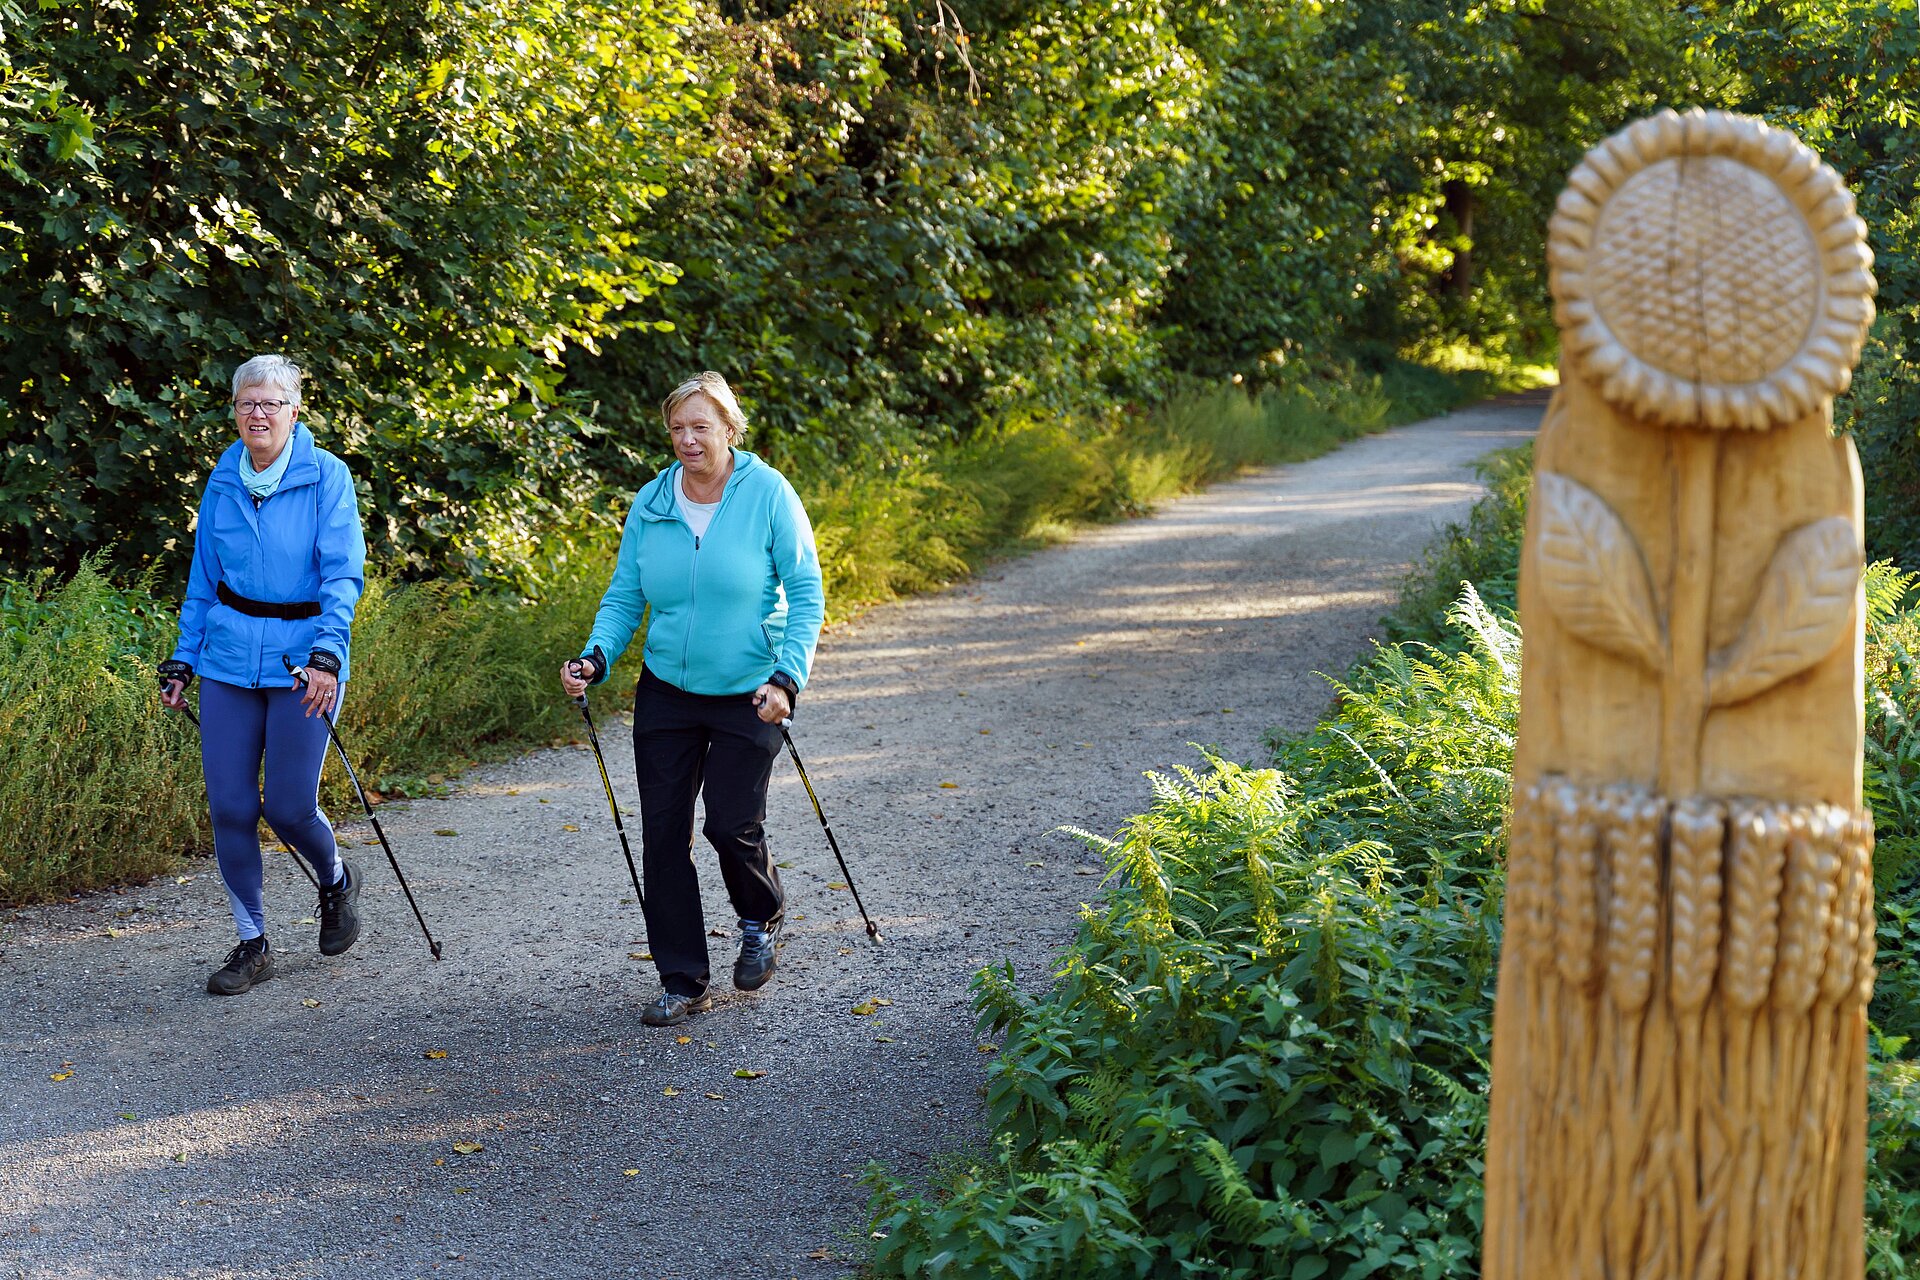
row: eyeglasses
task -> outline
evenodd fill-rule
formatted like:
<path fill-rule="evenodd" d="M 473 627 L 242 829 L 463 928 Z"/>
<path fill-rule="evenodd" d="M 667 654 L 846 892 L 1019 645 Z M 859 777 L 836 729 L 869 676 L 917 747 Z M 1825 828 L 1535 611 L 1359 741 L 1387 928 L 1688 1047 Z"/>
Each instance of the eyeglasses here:
<path fill-rule="evenodd" d="M 271 417 L 287 407 L 291 402 L 276 399 L 266 400 L 241 400 L 233 402 L 234 407 L 241 416 L 249 416 L 257 410 Z"/>

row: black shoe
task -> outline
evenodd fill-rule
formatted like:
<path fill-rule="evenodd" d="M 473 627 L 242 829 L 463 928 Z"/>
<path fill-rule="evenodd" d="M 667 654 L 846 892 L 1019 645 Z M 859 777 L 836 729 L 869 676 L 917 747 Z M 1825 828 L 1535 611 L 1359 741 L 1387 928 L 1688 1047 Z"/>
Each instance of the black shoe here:
<path fill-rule="evenodd" d="M 651 1026 L 671 1026 L 684 1022 L 693 1014 L 708 1011 L 712 1005 L 711 994 L 705 994 L 695 997 L 664 991 L 644 1008 L 641 1016 L 642 1023 Z"/>
<path fill-rule="evenodd" d="M 360 890 L 360 875 L 353 865 L 342 856 L 340 860 L 342 877 L 339 883 L 319 889 L 318 913 L 320 921 L 319 948 L 322 955 L 332 956 L 342 954 L 350 948 L 360 935 L 361 923 L 357 908 L 357 902 Z"/>
<path fill-rule="evenodd" d="M 775 972 L 777 940 L 784 923 L 779 919 L 766 923 L 741 920 L 742 937 L 741 948 L 733 970 L 733 980 L 736 988 L 745 991 L 757 990 L 765 984 Z"/>
<path fill-rule="evenodd" d="M 266 936 L 242 941 L 227 954 L 224 967 L 210 975 L 206 990 L 213 995 L 237 995 L 245 992 L 253 986 L 274 977 L 274 962 Z"/>

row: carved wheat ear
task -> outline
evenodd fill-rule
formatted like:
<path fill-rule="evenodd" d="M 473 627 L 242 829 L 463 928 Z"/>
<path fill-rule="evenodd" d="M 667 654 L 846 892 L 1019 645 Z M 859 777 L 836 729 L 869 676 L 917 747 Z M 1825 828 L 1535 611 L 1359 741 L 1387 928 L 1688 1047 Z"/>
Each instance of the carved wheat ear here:
<path fill-rule="evenodd" d="M 1543 595 L 1556 618 L 1580 639 L 1614 654 L 1633 659 L 1652 672 L 1661 668 L 1666 647 L 1643 557 L 1635 539 L 1619 516 L 1593 491 L 1557 473 L 1541 471 L 1536 478 L 1536 500 L 1540 510 L 1537 566 Z"/>
<path fill-rule="evenodd" d="M 1846 634 L 1861 577 L 1864 556 L 1850 519 L 1834 516 L 1804 526 L 1783 537 L 1768 566 L 1756 603 L 1737 641 L 1714 655 L 1709 666 L 1709 704 L 1728 705 L 1756 696 L 1821 661 Z"/>

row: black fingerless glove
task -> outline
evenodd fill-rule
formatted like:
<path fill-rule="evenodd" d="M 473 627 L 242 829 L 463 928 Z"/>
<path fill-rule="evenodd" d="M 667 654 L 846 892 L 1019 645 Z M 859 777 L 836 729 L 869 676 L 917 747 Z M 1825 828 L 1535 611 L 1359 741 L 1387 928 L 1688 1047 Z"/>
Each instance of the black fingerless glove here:
<path fill-rule="evenodd" d="M 596 645 L 590 652 L 579 656 L 575 661 L 582 665 L 582 678 L 590 684 L 597 684 L 605 678 L 608 667 L 602 648 Z"/>
<path fill-rule="evenodd" d="M 342 667 L 340 658 L 333 652 L 321 649 L 315 649 L 310 652 L 306 665 L 307 670 L 323 672 L 337 677 Z"/>
<path fill-rule="evenodd" d="M 189 664 L 179 660 L 169 659 L 158 664 L 157 673 L 159 681 L 163 689 L 171 682 L 176 680 L 180 682 L 182 693 L 195 678 L 194 668 Z"/>

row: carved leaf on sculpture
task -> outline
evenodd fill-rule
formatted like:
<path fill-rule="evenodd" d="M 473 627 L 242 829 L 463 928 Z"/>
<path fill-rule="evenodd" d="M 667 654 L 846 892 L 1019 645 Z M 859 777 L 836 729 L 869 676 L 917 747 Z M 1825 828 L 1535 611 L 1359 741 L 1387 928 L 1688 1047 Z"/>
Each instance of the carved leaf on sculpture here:
<path fill-rule="evenodd" d="M 1536 500 L 1541 504 L 1537 562 L 1544 596 L 1555 617 L 1578 638 L 1616 655 L 1632 658 L 1651 671 L 1659 670 L 1665 646 L 1644 561 L 1630 530 L 1596 493 L 1560 474 L 1542 471 L 1536 478 Z"/>
<path fill-rule="evenodd" d="M 1808 524 L 1783 537 L 1769 564 L 1755 606 L 1737 642 L 1714 655 L 1709 667 L 1709 704 L 1726 705 L 1752 698 L 1821 661 L 1847 632 L 1861 578 L 1863 553 L 1850 519 L 1834 516 Z"/>

